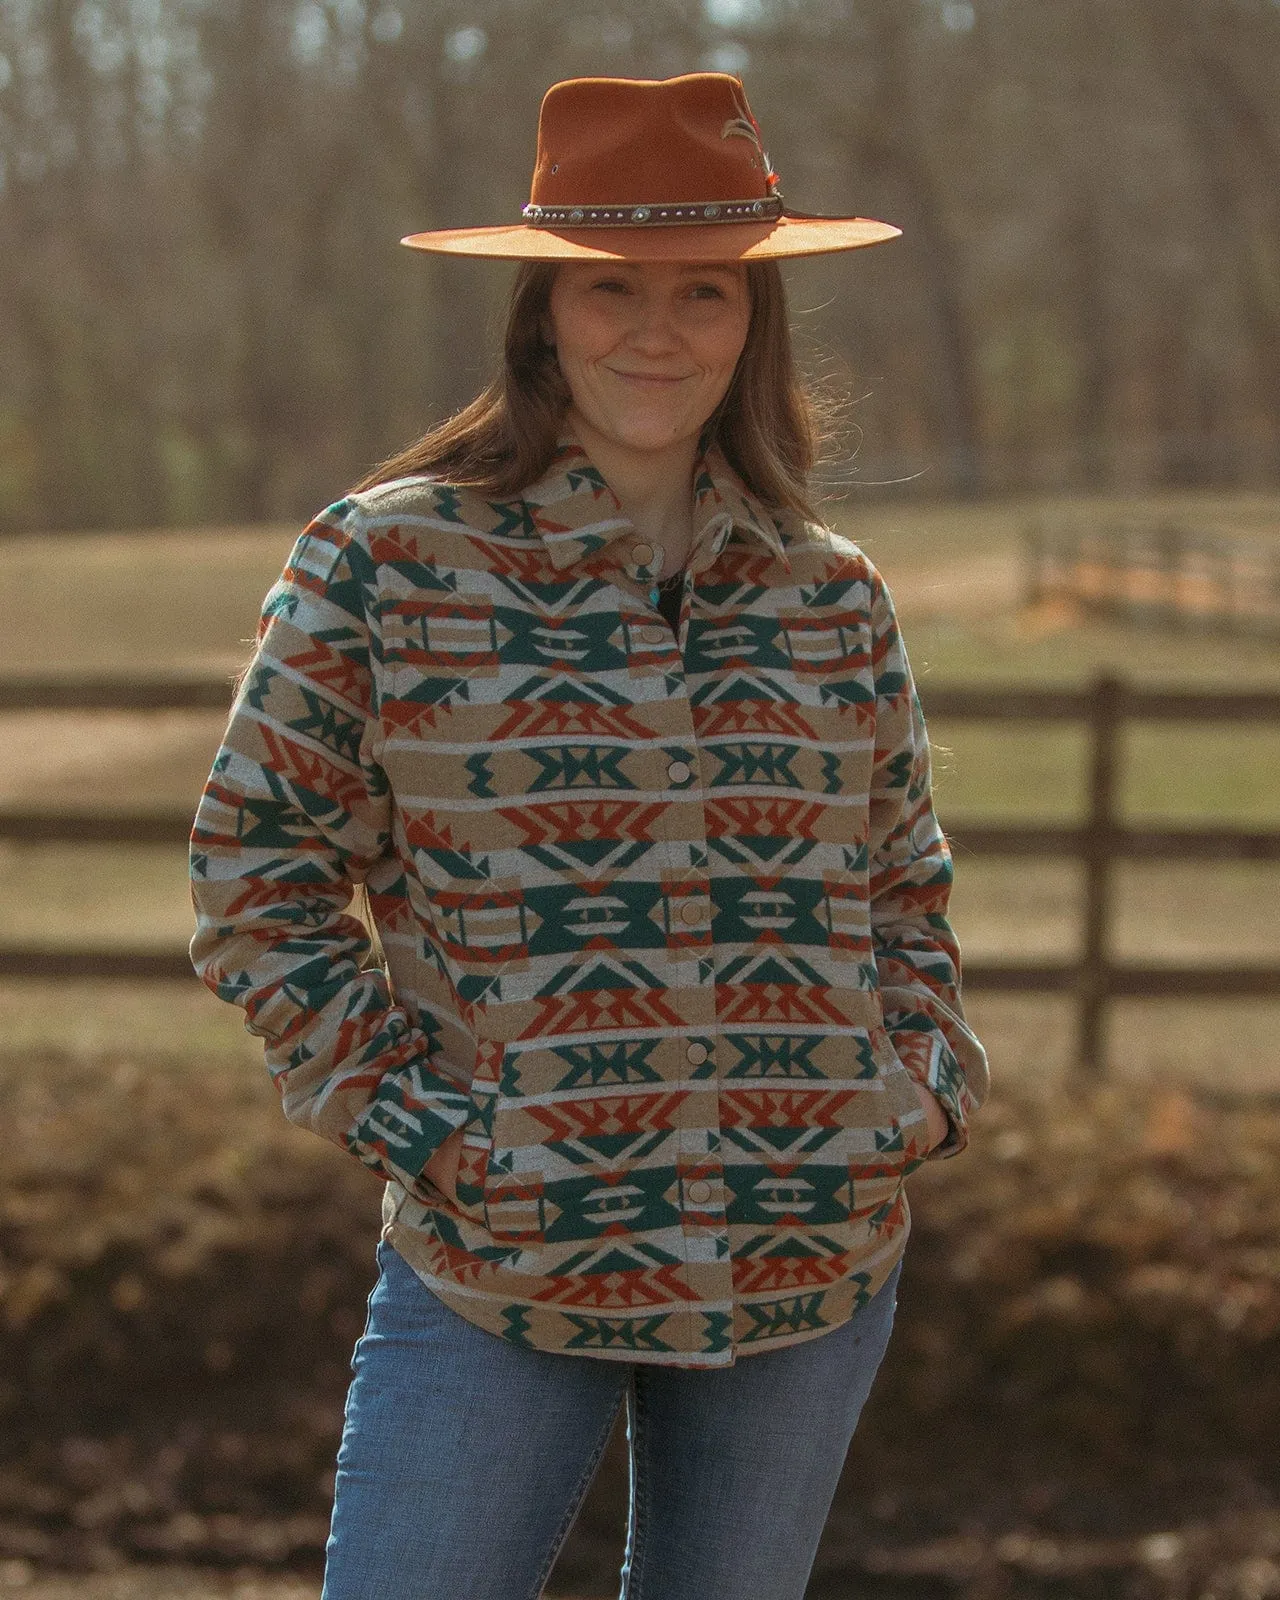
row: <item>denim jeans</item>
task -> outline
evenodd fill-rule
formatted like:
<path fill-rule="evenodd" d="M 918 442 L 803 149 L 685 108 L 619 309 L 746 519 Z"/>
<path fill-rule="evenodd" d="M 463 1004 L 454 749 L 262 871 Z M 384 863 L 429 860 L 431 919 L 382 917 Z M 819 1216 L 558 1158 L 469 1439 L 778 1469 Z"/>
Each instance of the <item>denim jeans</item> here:
<path fill-rule="evenodd" d="M 625 1405 L 630 1465 L 629 1517 L 621 1600 L 801 1600 L 849 1443 L 890 1337 L 899 1268 L 850 1322 L 807 1342 L 742 1358 L 731 1368 L 702 1370 L 600 1359 L 523 1349 L 475 1327 L 437 1300 L 389 1245 L 378 1245 L 380 1275 L 369 1301 L 368 1323 L 354 1354 L 322 1600 L 537 1600 L 599 1464 L 620 1405 Z"/>

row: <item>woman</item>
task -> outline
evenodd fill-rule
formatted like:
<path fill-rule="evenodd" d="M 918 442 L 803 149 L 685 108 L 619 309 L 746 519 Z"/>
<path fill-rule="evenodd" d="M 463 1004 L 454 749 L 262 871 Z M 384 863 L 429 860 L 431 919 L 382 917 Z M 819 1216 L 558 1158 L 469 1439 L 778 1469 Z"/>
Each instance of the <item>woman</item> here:
<path fill-rule="evenodd" d="M 326 1577 L 325 1600 L 522 1600 L 539 1595 L 624 1405 L 633 1467 L 623 1594 L 631 1600 L 779 1600 L 802 1595 L 850 1437 L 887 1342 L 908 1217 L 902 1182 L 925 1157 L 959 1151 L 987 1069 L 958 1002 L 958 953 L 946 918 L 950 857 L 931 808 L 927 741 L 887 590 L 861 552 L 823 527 L 806 487 L 814 436 L 792 364 L 777 257 L 865 246 L 898 231 L 882 223 L 787 214 L 738 80 L 704 73 L 666 81 L 570 80 L 545 97 L 531 204 L 521 224 L 412 236 L 414 247 L 518 259 L 502 374 L 480 398 L 311 523 L 274 591 L 193 832 L 194 964 L 216 993 L 245 1007 L 292 1119 L 337 1141 L 386 1180 L 379 1278 L 353 1364 Z M 363 885 L 386 964 L 349 907 Z"/>

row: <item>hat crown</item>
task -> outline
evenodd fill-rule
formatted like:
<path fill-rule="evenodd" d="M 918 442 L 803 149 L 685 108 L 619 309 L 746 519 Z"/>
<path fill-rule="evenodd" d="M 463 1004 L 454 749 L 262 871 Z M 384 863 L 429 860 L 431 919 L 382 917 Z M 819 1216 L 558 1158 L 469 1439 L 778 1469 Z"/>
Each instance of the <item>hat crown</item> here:
<path fill-rule="evenodd" d="M 764 199 L 773 195 L 775 182 L 740 80 L 723 73 L 697 73 L 664 80 L 596 78 L 573 79 L 551 86 L 543 100 L 539 122 L 537 155 L 530 197 L 532 205 L 547 207 L 631 206 L 667 202 L 709 202 Z"/>

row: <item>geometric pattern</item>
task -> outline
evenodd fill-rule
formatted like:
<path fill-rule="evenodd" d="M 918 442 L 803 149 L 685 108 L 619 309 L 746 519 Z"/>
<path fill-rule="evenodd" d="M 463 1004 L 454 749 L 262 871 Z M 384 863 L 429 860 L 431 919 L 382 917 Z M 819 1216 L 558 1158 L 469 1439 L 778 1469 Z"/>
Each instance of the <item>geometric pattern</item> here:
<path fill-rule="evenodd" d="M 958 950 L 947 916 L 952 860 L 931 806 L 927 736 L 887 587 L 857 546 L 794 515 L 768 511 L 714 449 L 698 464 L 694 543 L 674 632 L 654 603 L 662 552 L 638 542 L 611 491 L 574 440 L 566 437 L 544 479 L 503 504 L 423 477 L 402 478 L 334 504 L 306 527 L 273 591 L 192 831 L 193 963 L 213 992 L 242 1007 L 292 1120 L 340 1144 L 384 1179 L 384 1234 L 434 1292 L 469 1321 L 517 1344 L 602 1358 L 710 1367 L 817 1336 L 844 1321 L 879 1288 L 902 1253 L 910 1220 L 903 1182 L 926 1155 L 916 1081 L 938 1096 L 951 1128 L 937 1155 L 958 1152 L 986 1087 L 986 1057 L 963 1018 Z M 425 1162 L 454 1128 L 465 1131 L 456 1204 L 424 1178 Z M 383 949 L 377 960 L 351 898 L 364 885 Z"/>

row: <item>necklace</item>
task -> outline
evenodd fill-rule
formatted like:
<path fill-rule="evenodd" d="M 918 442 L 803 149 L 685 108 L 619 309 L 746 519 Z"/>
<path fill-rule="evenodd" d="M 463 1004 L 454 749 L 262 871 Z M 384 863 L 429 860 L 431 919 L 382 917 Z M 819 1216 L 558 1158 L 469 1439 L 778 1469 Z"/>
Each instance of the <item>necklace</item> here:
<path fill-rule="evenodd" d="M 650 595 L 651 602 L 668 623 L 674 633 L 678 631 L 679 615 L 683 590 L 684 570 L 679 568 L 675 573 L 660 581 L 651 588 Z"/>

